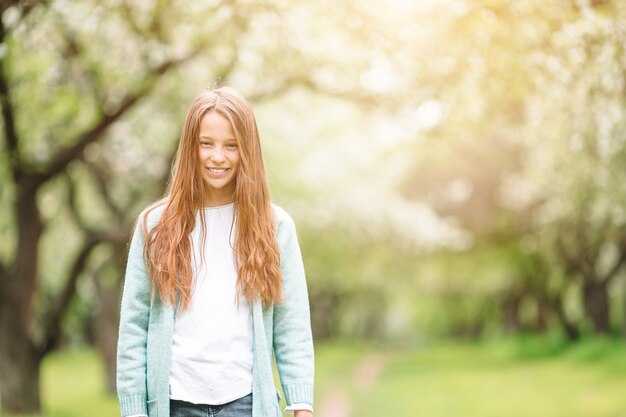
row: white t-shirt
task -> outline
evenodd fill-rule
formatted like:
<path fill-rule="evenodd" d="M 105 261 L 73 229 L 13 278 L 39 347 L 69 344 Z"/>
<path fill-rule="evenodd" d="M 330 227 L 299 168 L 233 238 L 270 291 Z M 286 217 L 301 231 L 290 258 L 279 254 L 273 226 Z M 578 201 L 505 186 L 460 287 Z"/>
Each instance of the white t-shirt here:
<path fill-rule="evenodd" d="M 172 346 L 172 363 L 170 371 L 170 398 L 198 404 L 220 405 L 242 397 L 252 392 L 252 372 L 253 356 L 252 323 L 251 310 L 244 296 L 236 300 L 236 286 L 237 276 L 233 256 L 236 222 L 231 229 L 233 218 L 233 203 L 227 205 L 203 208 L 207 229 L 203 247 L 199 212 L 196 219 L 196 225 L 192 233 L 192 270 L 194 275 L 190 308 L 182 313 L 178 310 L 175 316 Z"/>

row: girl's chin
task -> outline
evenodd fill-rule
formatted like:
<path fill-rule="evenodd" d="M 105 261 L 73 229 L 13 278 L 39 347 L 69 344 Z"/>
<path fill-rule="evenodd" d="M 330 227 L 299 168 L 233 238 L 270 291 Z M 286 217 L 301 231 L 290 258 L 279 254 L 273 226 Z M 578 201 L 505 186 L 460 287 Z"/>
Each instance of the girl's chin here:
<path fill-rule="evenodd" d="M 209 179 L 205 178 L 205 183 L 210 189 L 215 190 L 221 190 L 225 192 L 234 192 L 235 187 L 234 186 L 234 181 L 222 181 L 213 179 Z"/>

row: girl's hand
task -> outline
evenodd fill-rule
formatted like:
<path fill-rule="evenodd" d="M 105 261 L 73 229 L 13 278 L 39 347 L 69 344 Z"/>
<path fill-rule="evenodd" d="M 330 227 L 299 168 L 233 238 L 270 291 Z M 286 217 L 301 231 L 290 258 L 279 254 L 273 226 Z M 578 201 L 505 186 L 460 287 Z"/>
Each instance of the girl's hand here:
<path fill-rule="evenodd" d="M 311 417 L 313 416 L 312 412 L 311 412 L 307 410 L 295 410 L 294 413 L 294 417 Z"/>

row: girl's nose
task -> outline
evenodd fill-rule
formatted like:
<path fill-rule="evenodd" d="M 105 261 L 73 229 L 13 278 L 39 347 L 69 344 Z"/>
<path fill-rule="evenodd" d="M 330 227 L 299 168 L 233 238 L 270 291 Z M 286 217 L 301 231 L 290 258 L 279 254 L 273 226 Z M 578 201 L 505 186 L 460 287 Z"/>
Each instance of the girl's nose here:
<path fill-rule="evenodd" d="M 213 150 L 213 151 L 211 154 L 211 158 L 213 161 L 220 162 L 225 160 L 224 153 L 222 149 L 217 148 Z"/>

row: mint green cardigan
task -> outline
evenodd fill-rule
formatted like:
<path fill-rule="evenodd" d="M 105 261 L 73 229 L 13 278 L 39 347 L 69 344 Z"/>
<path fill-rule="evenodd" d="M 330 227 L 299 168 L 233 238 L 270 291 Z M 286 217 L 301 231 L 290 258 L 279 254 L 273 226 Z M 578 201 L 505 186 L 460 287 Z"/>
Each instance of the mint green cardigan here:
<path fill-rule="evenodd" d="M 261 302 L 252 302 L 253 341 L 253 417 L 277 417 L 282 415 L 279 405 L 279 395 L 275 387 L 272 366 L 272 353 L 274 355 L 281 384 L 288 405 L 302 403 L 313 404 L 314 357 L 308 297 L 304 269 L 294 223 L 288 213 L 272 203 L 277 229 L 277 240 L 280 251 L 284 302 L 263 308 Z M 169 417 L 169 376 L 171 360 L 171 348 L 174 319 L 174 307 L 163 304 L 157 296 L 150 300 L 150 287 L 144 260 L 144 239 L 141 218 L 137 224 L 130 245 L 121 308 L 117 356 L 117 387 L 122 417 L 144 413 L 151 417 Z M 147 225 L 149 229 L 157 224 L 163 209 L 161 205 L 149 213 Z"/>

